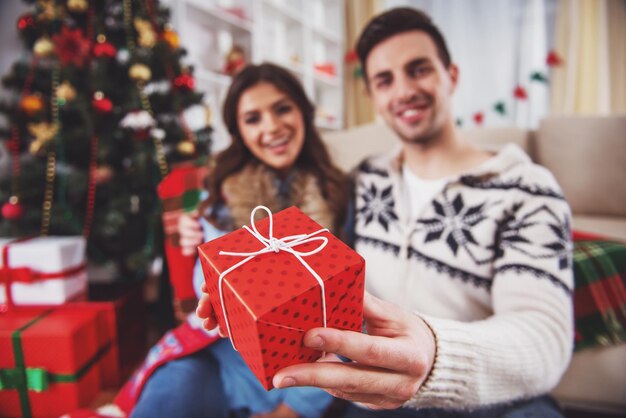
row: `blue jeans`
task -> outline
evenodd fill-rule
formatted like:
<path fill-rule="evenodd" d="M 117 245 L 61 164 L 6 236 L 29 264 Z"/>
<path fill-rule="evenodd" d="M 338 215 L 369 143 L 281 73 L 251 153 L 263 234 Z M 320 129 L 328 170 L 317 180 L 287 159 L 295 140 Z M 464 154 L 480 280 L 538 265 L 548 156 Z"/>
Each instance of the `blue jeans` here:
<path fill-rule="evenodd" d="M 131 415 L 132 418 L 179 417 L 193 418 L 198 417 L 229 418 L 222 385 L 220 378 L 218 363 L 208 350 L 202 350 L 193 355 L 169 362 L 158 368 L 147 381 L 136 406 Z"/>
<path fill-rule="evenodd" d="M 360 408 L 350 403 L 346 408 L 343 418 L 563 418 L 561 411 L 554 401 L 548 395 L 536 398 L 515 402 L 511 404 L 501 405 L 496 405 L 491 407 L 479 409 L 471 412 L 463 411 L 448 411 L 437 409 L 427 409 L 417 410 L 405 408 L 394 410 L 386 410 L 376 411 Z"/>

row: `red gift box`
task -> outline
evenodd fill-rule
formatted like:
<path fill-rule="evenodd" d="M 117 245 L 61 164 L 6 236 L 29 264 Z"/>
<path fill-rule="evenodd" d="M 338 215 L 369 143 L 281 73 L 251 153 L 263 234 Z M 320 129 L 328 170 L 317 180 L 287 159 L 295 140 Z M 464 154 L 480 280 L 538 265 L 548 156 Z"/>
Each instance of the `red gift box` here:
<path fill-rule="evenodd" d="M 324 326 L 324 315 L 328 327 L 357 331 L 361 331 L 364 284 L 364 260 L 354 251 L 295 207 L 291 207 L 258 222 L 206 243 L 198 247 L 208 292 L 221 329 L 228 332 L 233 344 L 264 387 L 268 390 L 272 388 L 272 377 L 280 369 L 289 365 L 315 361 L 322 353 L 301 346 L 303 335 L 308 329 Z M 222 252 L 239 254 L 229 255 Z"/>
<path fill-rule="evenodd" d="M 60 309 L 51 310 L 32 309 L 23 308 L 10 311 L 0 315 L 0 417 L 57 417 L 67 412 L 89 405 L 97 395 L 100 389 L 100 368 L 98 363 L 102 355 L 107 351 L 109 345 L 101 347 L 98 343 L 98 313 L 87 310 L 79 312 Z"/>

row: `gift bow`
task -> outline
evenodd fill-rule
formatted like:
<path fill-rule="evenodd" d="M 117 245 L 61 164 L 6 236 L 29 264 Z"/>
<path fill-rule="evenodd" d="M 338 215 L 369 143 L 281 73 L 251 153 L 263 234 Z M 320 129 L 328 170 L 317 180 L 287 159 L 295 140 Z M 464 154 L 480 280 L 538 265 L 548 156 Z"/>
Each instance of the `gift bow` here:
<path fill-rule="evenodd" d="M 250 224 L 252 228 L 244 225 L 243 228 L 245 229 L 262 243 L 265 247 L 260 250 L 253 252 L 239 252 L 219 251 L 220 255 L 242 256 L 247 258 L 240 261 L 224 271 L 220 274 L 218 282 L 218 287 L 223 314 L 229 336 L 234 349 L 237 350 L 234 343 L 230 329 L 230 325 L 225 307 L 223 291 L 223 281 L 226 275 L 259 255 L 272 252 L 276 253 L 283 251 L 290 253 L 307 269 L 316 280 L 320 286 L 323 315 L 323 326 L 327 327 L 327 320 L 325 290 L 324 283 L 320 276 L 315 271 L 303 258 L 320 252 L 328 243 L 328 238 L 315 236 L 324 232 L 329 232 L 325 227 L 309 234 L 302 234 L 286 236 L 280 239 L 273 237 L 273 216 L 271 210 L 265 206 L 259 205 L 252 210 Z M 263 210 L 269 215 L 269 237 L 264 236 L 257 230 L 254 218 L 256 211 L 260 209 Z M 307 252 L 298 251 L 295 247 L 309 243 L 320 240 L 319 246 L 312 250 Z"/>

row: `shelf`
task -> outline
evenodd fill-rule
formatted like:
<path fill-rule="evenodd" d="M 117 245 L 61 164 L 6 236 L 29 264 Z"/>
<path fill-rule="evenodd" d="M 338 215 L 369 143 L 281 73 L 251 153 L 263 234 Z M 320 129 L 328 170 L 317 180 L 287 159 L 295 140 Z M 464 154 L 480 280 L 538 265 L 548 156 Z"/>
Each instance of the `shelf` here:
<path fill-rule="evenodd" d="M 326 41 L 331 42 L 336 44 L 340 44 L 342 43 L 341 39 L 339 35 L 325 28 L 317 27 L 318 26 L 313 26 L 312 28 L 315 35 L 317 35 L 325 39 Z"/>
<path fill-rule="evenodd" d="M 287 4 L 278 0 L 265 0 L 265 4 L 269 6 L 276 12 L 301 24 L 304 18 L 304 16 L 291 6 L 287 6 Z"/>
<path fill-rule="evenodd" d="M 219 84 L 226 87 L 230 85 L 232 79 L 230 76 L 218 72 L 201 69 L 197 69 L 194 71 L 194 75 L 197 79 L 201 79 L 208 82 Z"/>
<path fill-rule="evenodd" d="M 320 72 L 314 69 L 314 77 L 315 81 L 331 87 L 340 87 L 340 81 L 338 76 L 337 75 L 333 76 Z"/>
<path fill-rule="evenodd" d="M 213 5 L 203 0 L 187 0 L 187 4 L 200 11 L 211 15 L 224 25 L 224 29 L 230 30 L 252 32 L 254 23 L 249 20 L 241 18 L 229 12 L 221 7 Z"/>

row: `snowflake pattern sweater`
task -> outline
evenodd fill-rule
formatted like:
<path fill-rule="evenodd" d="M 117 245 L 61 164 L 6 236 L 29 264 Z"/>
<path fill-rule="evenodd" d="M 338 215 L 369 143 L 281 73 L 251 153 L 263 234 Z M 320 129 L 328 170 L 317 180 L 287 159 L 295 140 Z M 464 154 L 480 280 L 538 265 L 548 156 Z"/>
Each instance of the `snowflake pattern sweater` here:
<path fill-rule="evenodd" d="M 356 249 L 367 261 L 366 284 L 370 293 L 419 314 L 432 329 L 436 338 L 436 357 L 432 371 L 424 385 L 406 405 L 418 408 L 429 407 L 468 409 L 544 394 L 556 385 L 570 360 L 573 338 L 571 243 L 570 236 L 570 211 L 553 176 L 543 167 L 534 164 L 518 146 L 509 145 L 485 163 L 468 173 L 448 179 L 444 188 L 420 213 L 409 213 L 402 177 L 402 156 L 399 150 L 366 161 L 359 166 L 356 175 Z"/>

